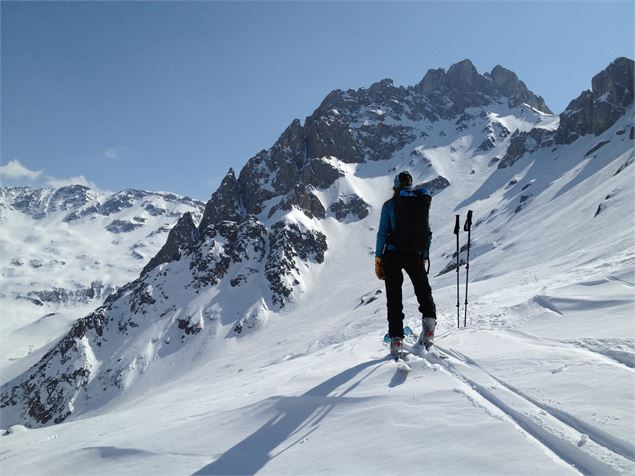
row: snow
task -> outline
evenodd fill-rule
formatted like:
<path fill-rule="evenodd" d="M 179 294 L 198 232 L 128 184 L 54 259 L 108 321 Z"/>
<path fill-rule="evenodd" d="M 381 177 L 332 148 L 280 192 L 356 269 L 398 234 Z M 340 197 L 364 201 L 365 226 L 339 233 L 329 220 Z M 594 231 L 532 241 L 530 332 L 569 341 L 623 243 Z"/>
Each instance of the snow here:
<path fill-rule="evenodd" d="M 634 376 L 635 334 L 635 222 L 635 167 L 618 168 L 633 158 L 633 145 L 614 133 L 632 125 L 632 114 L 627 114 L 600 137 L 589 136 L 556 150 L 538 149 L 504 170 L 487 165 L 508 146 L 508 138 L 486 153 L 473 151 L 484 123 L 471 124 L 458 141 L 453 123 L 438 121 L 426 137 L 404 147 L 389 161 L 350 165 L 338 163 L 346 173 L 328 189 L 317 192 L 326 208 L 343 193 L 356 193 L 372 206 L 369 217 L 344 224 L 332 218 L 310 220 L 298 210 L 290 211 L 289 220 L 327 234 L 329 247 L 324 263 L 301 270 L 302 292 L 295 295 L 295 305 L 272 313 L 263 299 L 250 300 L 259 283 L 233 290 L 225 285 L 204 290 L 191 302 L 178 293 L 178 273 L 167 283 L 178 310 L 164 320 L 190 316 L 204 328 L 190 345 L 175 349 L 160 325 L 146 329 L 145 340 L 127 342 L 116 350 L 138 358 L 122 375 L 123 392 L 96 402 L 75 402 L 77 414 L 61 424 L 1 436 L 0 468 L 17 474 L 393 474 L 401 471 L 437 474 L 635 474 Z M 431 282 L 438 311 L 437 348 L 449 358 L 441 359 L 429 352 L 410 357 L 410 373 L 401 372 L 388 357 L 382 338 L 386 329 L 383 284 L 374 278 L 372 253 L 381 205 L 389 196 L 394 171 L 409 168 L 418 183 L 443 174 L 452 184 L 433 198 L 431 217 L 433 232 Z M 467 328 L 456 330 L 456 273 L 436 274 L 454 259 L 454 214 L 464 220 L 468 209 L 474 210 Z M 494 119 L 512 131 L 555 126 L 554 118 L 525 108 L 525 112 L 499 109 Z M 407 279 L 404 286 L 405 323 L 419 331 L 416 300 Z M 5 366 L 3 382 L 27 368 L 45 351 L 45 346 Z M 48 342 L 51 330 L 43 319 L 29 326 L 32 342 Z M 257 321 L 257 329 L 238 335 L 232 332 L 239 312 Z M 24 354 L 23 341 L 3 340 L 6 357 Z M 601 140 L 612 141 L 585 160 L 584 153 Z M 593 215 L 608 193 L 615 195 L 601 214 Z M 415 148 L 431 163 L 410 163 Z M 29 225 L 10 237 L 22 242 L 29 235 Z M 461 321 L 464 309 L 465 275 L 461 269 Z M 97 355 L 87 346 L 91 365 L 100 365 Z M 521 210 L 516 212 L 522 194 L 532 195 Z"/>
<path fill-rule="evenodd" d="M 41 302 L 39 306 L 24 298 L 32 291 L 51 291 L 55 288 L 72 292 L 82 288 L 87 289 L 97 280 L 105 290 L 120 286 L 136 278 L 144 265 L 163 245 L 170 229 L 184 212 L 190 211 L 200 219 L 203 204 L 168 193 L 131 191 L 144 196 L 133 198 L 131 206 L 109 214 L 90 213 L 80 219 L 69 221 L 64 219 L 77 208 L 62 210 L 43 205 L 44 215 L 37 219 L 11 207 L 8 201 L 0 201 L 0 297 L 2 305 L 0 324 L 0 372 L 12 372 L 6 365 L 29 354 L 31 348 L 38 349 L 55 340 L 66 332 L 74 320 L 87 314 L 100 304 L 108 294 L 91 299 L 71 299 L 60 302 Z M 133 223 L 143 219 L 143 224 L 129 232 L 114 234 L 105 230 L 115 220 Z M 79 211 L 103 203 L 114 197 L 87 190 L 89 200 Z M 166 211 L 160 214 L 149 213 L 152 208 Z M 44 196 L 53 195 L 55 191 L 43 189 Z"/>

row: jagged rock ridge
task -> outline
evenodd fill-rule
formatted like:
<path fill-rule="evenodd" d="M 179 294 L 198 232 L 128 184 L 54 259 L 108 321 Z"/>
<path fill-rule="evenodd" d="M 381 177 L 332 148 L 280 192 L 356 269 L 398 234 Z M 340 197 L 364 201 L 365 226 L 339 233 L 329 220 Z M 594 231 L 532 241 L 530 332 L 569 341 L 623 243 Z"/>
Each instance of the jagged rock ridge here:
<path fill-rule="evenodd" d="M 591 133 L 597 135 L 603 132 L 607 129 L 633 105 L 634 89 L 634 62 L 630 59 L 622 57 L 612 62 L 608 67 L 593 77 L 591 90 L 584 91 L 579 97 L 570 102 L 566 109 L 560 116 L 560 126 L 555 137 L 556 142 L 560 144 L 569 144 L 579 137 Z"/>

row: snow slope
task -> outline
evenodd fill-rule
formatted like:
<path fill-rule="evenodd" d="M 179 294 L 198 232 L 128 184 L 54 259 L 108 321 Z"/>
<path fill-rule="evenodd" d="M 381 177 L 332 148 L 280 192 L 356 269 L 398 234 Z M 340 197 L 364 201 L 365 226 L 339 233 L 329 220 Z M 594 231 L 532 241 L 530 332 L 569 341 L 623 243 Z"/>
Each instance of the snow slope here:
<path fill-rule="evenodd" d="M 516 131 L 529 133 L 538 126 L 548 132 L 558 128 L 557 118 L 526 107 L 498 105 L 461 123 L 445 119 L 412 123 L 420 133 L 386 160 L 336 164 L 343 174 L 329 185 L 314 191 L 327 210 L 343 195 L 355 194 L 369 205 L 367 217 L 337 219 L 334 213 L 312 219 L 295 206 L 283 217 L 327 236 L 328 249 L 322 263 L 298 262 L 297 286 L 288 305 L 274 309 L 267 281 L 255 279 L 264 269 L 246 277 L 247 284 L 235 287 L 222 280 L 195 293 L 179 284 L 191 277 L 188 258 L 158 266 L 141 284 L 157 283 L 151 292 L 157 302 L 134 322 L 147 323 L 119 342 L 96 346 L 89 332 L 74 345 L 85 347 L 90 381 L 72 402 L 75 412 L 61 424 L 11 433 L 2 438 L 1 468 L 15 473 L 124 474 L 299 474 L 391 474 L 407 471 L 447 474 L 631 474 L 635 473 L 634 379 L 635 197 L 632 104 L 616 122 L 599 134 L 585 134 L 571 142 L 536 146 L 520 135 L 527 149 L 503 168 Z M 386 328 L 383 288 L 373 275 L 372 250 L 382 202 L 388 198 L 394 173 L 407 167 L 419 183 L 442 176 L 451 184 L 435 193 L 431 215 L 433 237 L 431 282 L 439 314 L 437 348 L 449 358 L 423 353 L 411 356 L 411 374 L 398 371 L 381 340 Z M 464 218 L 468 209 L 474 210 L 467 328 L 456 330 L 456 273 L 448 271 L 455 260 L 454 214 Z M 153 316 L 164 305 L 190 317 L 189 309 L 200 309 L 198 332 L 186 335 Z M 127 351 L 115 358 L 127 359 L 124 385 L 102 392 L 96 387 L 101 374 L 120 370 L 110 357 L 109 344 Z M 417 303 L 406 279 L 403 301 L 407 324 L 418 331 Z M 256 327 L 236 333 L 236 323 L 252 311 L 259 315 Z M 239 276 L 253 260 L 230 264 L 227 277 Z M 259 215 L 271 227 L 280 215 L 268 215 L 274 200 Z M 16 362 L 8 378 L 18 378 L 28 364 Z M 18 423 L 16 413 L 3 408 L 3 423 Z M 491 131 L 497 136 L 492 147 L 479 148 Z M 461 268 L 461 298 L 463 302 L 465 269 Z M 162 302 L 159 287 L 171 297 Z M 220 238 L 211 248 L 220 254 Z M 116 311 L 127 317 L 125 305 Z"/>
<path fill-rule="evenodd" d="M 111 194 L 101 193 L 78 185 L 54 189 L 23 187 L 4 187 L 0 188 L 0 304 L 2 311 L 0 322 L 0 371 L 9 363 L 58 338 L 66 332 L 74 320 L 93 309 L 118 287 L 137 277 L 142 267 L 161 247 L 170 229 L 184 212 L 190 211 L 200 220 L 203 204 L 195 200 L 169 193 L 129 190 Z"/>

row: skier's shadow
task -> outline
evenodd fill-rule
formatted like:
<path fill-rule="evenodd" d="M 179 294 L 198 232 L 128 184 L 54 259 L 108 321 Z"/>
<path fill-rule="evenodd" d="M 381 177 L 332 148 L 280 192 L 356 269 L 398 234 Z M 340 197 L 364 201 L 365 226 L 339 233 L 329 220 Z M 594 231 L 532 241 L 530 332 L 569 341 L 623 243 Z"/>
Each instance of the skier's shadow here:
<path fill-rule="evenodd" d="M 408 374 L 398 369 L 397 369 L 390 382 L 389 383 L 389 388 L 393 388 L 406 382 Z"/>
<path fill-rule="evenodd" d="M 355 366 L 336 375 L 296 397 L 280 397 L 276 405 L 280 409 L 278 413 L 252 434 L 236 444 L 221 455 L 218 459 L 194 473 L 194 475 L 213 474 L 254 474 L 263 468 L 269 461 L 298 443 L 302 442 L 307 436 L 318 428 L 320 423 L 337 404 L 346 402 L 351 403 L 367 400 L 374 397 L 345 397 L 379 367 L 372 370 L 339 393 L 331 395 L 339 387 L 347 383 L 363 370 L 374 365 L 385 362 L 385 359 L 375 359 Z M 294 441 L 274 453 L 275 449 L 290 438 L 295 436 Z"/>

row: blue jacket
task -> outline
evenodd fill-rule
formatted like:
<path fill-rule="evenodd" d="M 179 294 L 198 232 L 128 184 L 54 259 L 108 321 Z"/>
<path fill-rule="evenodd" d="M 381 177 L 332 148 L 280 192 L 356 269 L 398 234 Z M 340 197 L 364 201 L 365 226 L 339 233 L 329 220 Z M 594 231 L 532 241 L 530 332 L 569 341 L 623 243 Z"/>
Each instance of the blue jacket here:
<path fill-rule="evenodd" d="M 382 257 L 385 251 L 394 251 L 397 249 L 394 245 L 387 243 L 388 235 L 396 229 L 396 219 L 395 204 L 394 200 L 390 199 L 385 202 L 382 207 L 381 216 L 378 230 L 377 232 L 375 256 Z M 405 189 L 400 191 L 400 196 L 405 196 L 415 194 L 420 194 L 431 195 L 426 188 L 419 188 L 417 189 Z M 424 257 L 428 258 L 429 252 L 429 245 L 428 248 L 424 253 Z"/>

